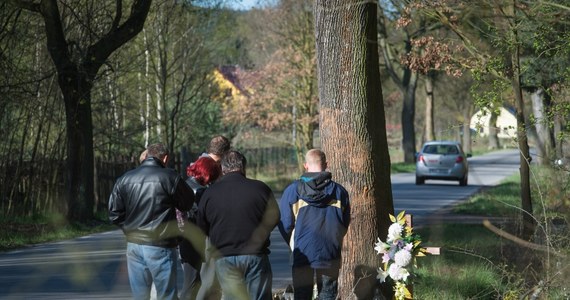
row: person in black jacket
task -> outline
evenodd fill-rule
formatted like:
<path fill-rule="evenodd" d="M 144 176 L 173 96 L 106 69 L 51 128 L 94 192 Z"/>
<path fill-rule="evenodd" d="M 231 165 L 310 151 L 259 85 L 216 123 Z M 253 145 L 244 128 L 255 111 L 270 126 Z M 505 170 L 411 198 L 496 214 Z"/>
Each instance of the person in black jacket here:
<path fill-rule="evenodd" d="M 194 192 L 174 170 L 165 167 L 168 160 L 168 153 L 163 144 L 152 144 L 147 147 L 147 155 L 139 167 L 126 173 L 117 180 L 109 200 L 109 218 L 111 222 L 121 228 L 127 239 L 127 263 L 129 280 L 134 299 L 149 299 L 153 282 L 159 299 L 178 299 L 176 282 L 176 274 L 178 259 L 176 247 L 180 233 L 176 219 L 176 209 L 187 211 L 191 208 L 194 202 Z"/>
<path fill-rule="evenodd" d="M 216 274 L 220 282 L 224 299 L 272 299 L 272 272 L 268 256 L 271 232 L 279 220 L 279 209 L 271 189 L 264 183 L 260 181 L 246 178 L 246 159 L 242 154 L 236 151 L 230 151 L 223 156 L 221 163 L 223 176 L 219 179 L 205 191 L 199 203 L 198 220 L 199 227 L 208 235 L 212 245 L 216 251 L 214 255 Z"/>
<path fill-rule="evenodd" d="M 205 249 L 205 235 L 195 226 L 198 212 L 198 206 L 201 196 L 208 186 L 216 180 L 221 174 L 221 167 L 214 159 L 208 156 L 205 156 L 192 163 L 187 168 L 187 176 L 186 183 L 191 187 L 195 195 L 195 202 L 190 211 L 186 212 L 177 211 L 177 218 L 184 237 L 179 243 L 179 250 L 184 276 L 183 285 L 180 292 L 180 299 L 183 300 L 197 299 L 198 291 L 201 287 L 201 278 L 200 276 L 201 266 L 204 261 L 203 257 Z M 199 299 L 210 298 L 202 295 Z M 216 287 L 215 283 L 211 283 L 214 287 L 210 288 L 212 289 Z"/>

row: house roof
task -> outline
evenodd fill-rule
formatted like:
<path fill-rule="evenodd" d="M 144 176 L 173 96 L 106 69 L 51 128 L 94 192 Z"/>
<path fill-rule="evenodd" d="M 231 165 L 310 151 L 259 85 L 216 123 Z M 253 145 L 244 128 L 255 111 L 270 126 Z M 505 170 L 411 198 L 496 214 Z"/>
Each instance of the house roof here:
<path fill-rule="evenodd" d="M 247 97 L 251 96 L 244 84 L 249 80 L 246 79 L 248 72 L 236 65 L 226 65 L 224 66 L 220 66 L 216 68 L 224 78 L 226 80 L 232 84 L 239 92 Z"/>

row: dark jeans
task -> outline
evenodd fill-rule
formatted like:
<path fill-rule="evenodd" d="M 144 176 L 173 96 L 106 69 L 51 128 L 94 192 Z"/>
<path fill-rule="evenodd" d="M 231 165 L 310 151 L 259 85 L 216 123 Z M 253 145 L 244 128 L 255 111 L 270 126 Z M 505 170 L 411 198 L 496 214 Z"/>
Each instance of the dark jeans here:
<path fill-rule="evenodd" d="M 303 266 L 299 267 L 293 267 L 292 271 L 294 295 L 294 300 L 312 300 L 314 281 L 316 275 L 316 281 L 318 292 L 318 300 L 332 300 L 336 299 L 338 292 L 338 281 L 339 271 L 337 268 L 325 269 L 314 269 L 309 266 Z"/>
<path fill-rule="evenodd" d="M 264 255 L 244 255 L 223 257 L 216 260 L 216 273 L 222 289 L 224 300 L 244 300 L 248 299 L 263 300 L 272 300 L 272 271 L 268 256 Z"/>

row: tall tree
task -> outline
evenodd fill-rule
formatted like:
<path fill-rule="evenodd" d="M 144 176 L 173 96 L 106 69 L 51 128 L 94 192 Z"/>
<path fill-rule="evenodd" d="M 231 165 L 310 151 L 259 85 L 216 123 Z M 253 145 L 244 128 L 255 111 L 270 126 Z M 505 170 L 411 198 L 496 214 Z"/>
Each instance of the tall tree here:
<path fill-rule="evenodd" d="M 376 271 L 380 264 L 379 257 L 374 253 L 373 245 L 377 238 L 385 235 L 390 222 L 388 215 L 393 213 L 393 203 L 390 178 L 390 160 L 387 143 L 385 119 L 379 69 L 377 26 L 377 3 L 371 1 L 349 0 L 316 0 L 314 8 L 317 61 L 320 107 L 320 127 L 322 146 L 328 158 L 330 168 L 337 181 L 343 184 L 349 192 L 351 201 L 351 224 L 344 240 L 341 274 L 339 281 L 339 295 L 341 299 L 364 298 L 371 298 L 376 280 Z"/>
<path fill-rule="evenodd" d="M 549 1 L 549 5 L 541 5 L 532 10 L 533 14 L 528 22 L 521 24 L 524 29 L 522 40 L 522 65 L 525 72 L 521 73 L 522 81 L 522 88 L 531 94 L 532 111 L 531 120 L 533 127 L 529 133 L 534 135 L 537 161 L 541 164 L 548 165 L 558 157 L 562 155 L 560 139 L 556 138 L 556 128 L 562 128 L 560 112 L 561 104 L 555 95 L 557 90 L 567 82 L 567 72 L 570 62 L 568 58 L 570 34 L 568 28 L 568 23 L 570 16 L 570 9 L 561 5 L 568 1 L 557 0 Z"/>
<path fill-rule="evenodd" d="M 39 2 L 12 0 L 13 3 L 23 9 L 39 14 L 45 25 L 45 33 L 49 53 L 57 71 L 59 86 L 63 95 L 66 115 L 67 147 L 66 183 L 67 217 L 69 221 L 84 221 L 92 218 L 94 203 L 94 178 L 93 131 L 91 97 L 91 91 L 98 72 L 111 54 L 138 34 L 142 29 L 151 5 L 152 0 L 136 0 L 132 2 L 130 11 L 126 18 L 123 14 L 123 1 L 118 0 L 112 5 L 103 6 L 97 1 L 74 2 L 65 4 L 55 0 L 43 0 Z M 95 8 L 100 10 L 91 10 L 87 8 Z"/>
<path fill-rule="evenodd" d="M 404 161 L 410 163 L 415 162 L 416 142 L 415 117 L 416 103 L 416 92 L 419 80 L 419 74 L 415 71 L 406 65 L 401 63 L 401 59 L 412 54 L 413 49 L 412 44 L 414 39 L 418 39 L 424 34 L 426 30 L 423 16 L 419 15 L 420 21 L 414 23 L 414 26 L 401 26 L 401 24 L 394 24 L 404 12 L 405 2 L 397 0 L 391 0 L 389 1 L 379 1 L 380 5 L 379 40 L 385 66 L 388 73 L 402 94 L 403 102 L 401 114 L 402 136 L 402 146 L 404 153 Z M 397 25 L 401 30 L 390 30 L 391 24 Z"/>
<path fill-rule="evenodd" d="M 481 0 L 472 2 L 470 6 L 458 5 L 453 1 L 443 1 L 436 3 L 416 3 L 418 7 L 423 7 L 425 12 L 455 32 L 470 56 L 471 62 L 467 66 L 480 78 L 489 78 L 510 85 L 510 98 L 516 110 L 517 128 L 516 140 L 520 151 L 521 203 L 522 228 L 521 235 L 528 240 L 533 235 L 535 223 L 530 186 L 530 156 L 527 129 L 527 121 L 521 83 L 523 71 L 528 70 L 522 68 L 522 57 L 524 30 L 521 24 L 531 16 L 536 9 L 544 5 L 553 5 L 551 3 L 516 1 L 495 1 Z M 494 102 L 485 105 L 493 110 Z M 476 45 L 482 40 L 486 43 Z M 501 84 L 493 84 L 493 86 L 504 86 Z"/>

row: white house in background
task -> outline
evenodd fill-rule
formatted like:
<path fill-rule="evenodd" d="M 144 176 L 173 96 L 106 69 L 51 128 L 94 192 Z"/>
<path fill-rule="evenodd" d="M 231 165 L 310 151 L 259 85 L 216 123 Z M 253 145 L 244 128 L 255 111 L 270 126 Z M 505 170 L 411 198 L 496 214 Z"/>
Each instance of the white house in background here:
<path fill-rule="evenodd" d="M 499 128 L 498 135 L 499 138 L 512 138 L 516 137 L 517 125 L 516 117 L 514 111 L 504 107 L 501 107 L 499 116 L 498 116 L 496 124 L 497 128 Z M 487 108 L 479 111 L 472 116 L 470 123 L 470 128 L 471 128 L 478 132 L 481 137 L 489 136 L 489 122 L 491 114 Z"/>

